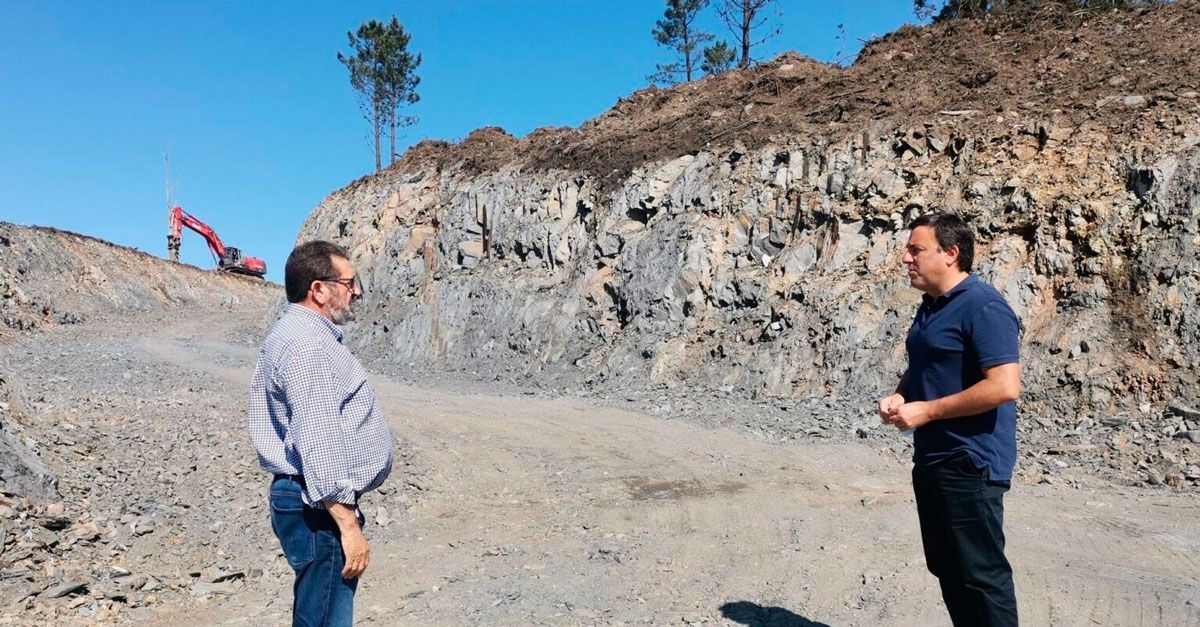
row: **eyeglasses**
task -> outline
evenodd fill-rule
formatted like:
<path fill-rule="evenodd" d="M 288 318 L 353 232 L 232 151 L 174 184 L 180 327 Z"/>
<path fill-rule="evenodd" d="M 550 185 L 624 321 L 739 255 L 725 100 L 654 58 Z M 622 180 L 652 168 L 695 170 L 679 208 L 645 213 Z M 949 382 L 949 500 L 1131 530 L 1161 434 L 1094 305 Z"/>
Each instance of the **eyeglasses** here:
<path fill-rule="evenodd" d="M 323 282 L 334 282 L 342 285 L 348 289 L 354 297 L 365 293 L 360 280 L 357 276 L 348 278 L 332 277 L 317 279 Z"/>

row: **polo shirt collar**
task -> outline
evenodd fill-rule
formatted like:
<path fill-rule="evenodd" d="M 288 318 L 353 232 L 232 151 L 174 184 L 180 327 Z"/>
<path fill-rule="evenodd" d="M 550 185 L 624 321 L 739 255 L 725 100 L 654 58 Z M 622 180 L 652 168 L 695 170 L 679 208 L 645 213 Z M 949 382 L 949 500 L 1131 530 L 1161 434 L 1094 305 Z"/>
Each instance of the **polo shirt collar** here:
<path fill-rule="evenodd" d="M 289 305 L 287 313 L 290 315 L 296 315 L 306 320 L 311 324 L 325 329 L 331 333 L 339 343 L 342 341 L 343 335 L 342 331 L 331 321 L 303 305 L 293 303 Z"/>
<path fill-rule="evenodd" d="M 940 296 L 935 299 L 928 294 L 923 295 L 923 302 L 927 305 L 934 305 L 947 302 L 959 294 L 965 291 L 980 280 L 972 273 L 968 273 L 968 275 L 955 286 Z"/>

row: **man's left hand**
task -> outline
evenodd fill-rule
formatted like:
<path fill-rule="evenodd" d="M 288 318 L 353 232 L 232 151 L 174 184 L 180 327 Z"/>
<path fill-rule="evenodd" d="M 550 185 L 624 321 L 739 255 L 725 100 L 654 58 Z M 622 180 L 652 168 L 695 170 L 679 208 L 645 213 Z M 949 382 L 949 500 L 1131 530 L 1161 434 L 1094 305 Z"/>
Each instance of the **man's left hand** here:
<path fill-rule="evenodd" d="M 933 420 L 930 403 L 923 401 L 916 401 L 906 403 L 900 406 L 890 421 L 892 424 L 902 431 L 910 431 L 926 424 Z"/>

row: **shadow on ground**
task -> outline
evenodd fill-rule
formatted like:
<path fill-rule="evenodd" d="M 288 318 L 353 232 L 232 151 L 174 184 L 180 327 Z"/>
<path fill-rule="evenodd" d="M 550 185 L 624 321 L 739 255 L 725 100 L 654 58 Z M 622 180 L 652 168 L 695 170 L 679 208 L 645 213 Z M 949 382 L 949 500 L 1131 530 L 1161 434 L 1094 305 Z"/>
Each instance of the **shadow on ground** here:
<path fill-rule="evenodd" d="M 765 607 L 758 604 L 746 601 L 725 603 L 720 609 L 722 614 L 726 619 L 752 627 L 829 627 L 829 625 L 808 619 L 784 608 L 778 607 Z"/>

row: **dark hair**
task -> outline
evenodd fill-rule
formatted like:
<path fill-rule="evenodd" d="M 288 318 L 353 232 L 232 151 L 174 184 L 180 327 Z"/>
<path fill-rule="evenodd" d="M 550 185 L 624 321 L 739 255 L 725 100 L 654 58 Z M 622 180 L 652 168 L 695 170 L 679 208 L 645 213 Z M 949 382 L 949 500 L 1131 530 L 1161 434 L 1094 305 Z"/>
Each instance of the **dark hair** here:
<path fill-rule="evenodd" d="M 956 245 L 959 249 L 959 255 L 957 261 L 957 266 L 961 271 L 970 272 L 972 267 L 974 254 L 974 231 L 958 215 L 951 213 L 928 213 L 920 216 L 909 225 L 910 231 L 923 225 L 932 227 L 939 247 L 943 250 L 947 250 Z"/>
<path fill-rule="evenodd" d="M 289 303 L 297 303 L 304 300 L 308 295 L 312 282 L 332 277 L 337 274 L 331 259 L 335 256 L 349 260 L 348 251 L 341 246 L 323 240 L 314 240 L 298 245 L 290 254 L 286 262 L 284 274 L 285 278 L 285 291 Z"/>

